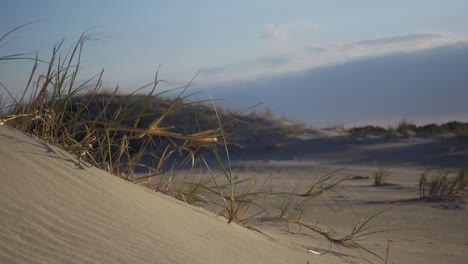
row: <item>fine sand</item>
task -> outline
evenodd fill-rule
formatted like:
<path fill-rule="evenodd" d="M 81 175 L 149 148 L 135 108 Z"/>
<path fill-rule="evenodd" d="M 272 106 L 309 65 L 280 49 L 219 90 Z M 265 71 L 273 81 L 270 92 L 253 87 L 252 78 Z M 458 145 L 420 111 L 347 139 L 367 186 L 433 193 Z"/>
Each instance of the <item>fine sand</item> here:
<path fill-rule="evenodd" d="M 228 225 L 226 220 L 202 209 L 184 204 L 173 199 L 120 179 L 97 169 L 80 166 L 74 158 L 60 150 L 5 126 L 0 126 L 0 211 L 0 263 L 305 263 L 313 257 L 301 250 L 272 241 L 259 233 L 233 223 Z"/>
<path fill-rule="evenodd" d="M 318 236 L 292 226 L 288 229 L 283 225 L 270 221 L 254 221 L 248 223 L 264 233 L 257 232 L 234 223 L 228 224 L 224 218 L 199 207 L 190 206 L 171 198 L 117 178 L 97 169 L 80 165 L 77 160 L 65 152 L 6 126 L 0 126 L 0 263 L 326 263 L 367 263 L 364 257 L 377 264 L 383 262 L 362 251 L 349 250 L 329 245 Z M 463 198 L 428 202 L 419 200 L 417 183 L 419 175 L 425 168 L 434 167 L 460 168 L 467 160 L 468 152 L 467 142 L 462 140 L 425 138 L 389 142 L 379 138 L 352 138 L 345 136 L 321 136 L 321 137 L 297 139 L 284 143 L 279 149 L 266 151 L 261 146 L 237 155 L 241 162 L 238 167 L 239 177 L 252 177 L 265 180 L 273 173 L 272 187 L 286 190 L 306 185 L 319 167 L 319 174 L 338 169 L 337 176 L 349 176 L 340 192 L 343 197 L 325 196 L 316 199 L 306 206 L 302 220 L 318 224 L 325 229 L 333 229 L 339 234 L 346 234 L 360 221 L 384 209 L 391 208 L 372 222 L 373 230 L 390 230 L 363 238 L 361 242 L 370 250 L 384 257 L 389 247 L 389 263 L 465 263 L 468 258 L 468 211 Z M 370 178 L 376 163 L 391 168 L 387 185 L 374 187 Z M 279 201 L 267 200 L 263 206 L 274 208 Z"/>

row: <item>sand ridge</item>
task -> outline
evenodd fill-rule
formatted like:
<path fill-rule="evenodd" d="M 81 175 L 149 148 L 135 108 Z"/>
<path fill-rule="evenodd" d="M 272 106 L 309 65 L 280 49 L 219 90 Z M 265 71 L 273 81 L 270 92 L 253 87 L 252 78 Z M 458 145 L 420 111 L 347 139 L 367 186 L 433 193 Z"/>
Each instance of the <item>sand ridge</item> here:
<path fill-rule="evenodd" d="M 305 263 L 312 260 L 312 255 L 300 250 L 277 243 L 256 232 L 235 224 L 227 224 L 226 220 L 200 208 L 190 206 L 105 173 L 95 168 L 87 168 L 80 165 L 77 160 L 62 150 L 51 146 L 6 126 L 0 126 L 0 211 L 0 262 L 5 263 Z"/>

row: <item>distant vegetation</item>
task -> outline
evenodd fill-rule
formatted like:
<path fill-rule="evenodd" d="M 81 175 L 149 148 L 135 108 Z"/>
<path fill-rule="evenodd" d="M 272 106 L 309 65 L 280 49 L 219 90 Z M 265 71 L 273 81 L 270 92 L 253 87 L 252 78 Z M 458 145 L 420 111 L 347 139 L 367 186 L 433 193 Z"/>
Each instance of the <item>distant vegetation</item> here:
<path fill-rule="evenodd" d="M 352 128 L 347 131 L 354 135 L 382 134 L 399 133 L 403 134 L 414 133 L 429 135 L 433 135 L 452 134 L 456 136 L 464 137 L 468 137 L 468 123 L 464 122 L 453 121 L 442 124 L 429 124 L 420 126 L 403 121 L 401 121 L 397 128 L 383 128 L 379 126 L 365 126 Z"/>

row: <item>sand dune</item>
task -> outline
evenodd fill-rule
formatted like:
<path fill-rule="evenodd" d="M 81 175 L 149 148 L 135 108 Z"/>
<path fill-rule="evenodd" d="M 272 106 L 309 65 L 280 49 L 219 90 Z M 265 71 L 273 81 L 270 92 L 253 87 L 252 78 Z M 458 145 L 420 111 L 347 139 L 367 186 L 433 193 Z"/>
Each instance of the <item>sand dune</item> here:
<path fill-rule="evenodd" d="M 6 126 L 0 126 L 0 263 L 308 263 L 369 263 L 362 259 L 368 257 L 363 252 L 328 246 L 320 237 L 295 229 L 285 232 L 285 228 L 273 222 L 255 221 L 249 223 L 270 237 L 233 223 L 229 225 L 224 218 L 197 207 L 191 206 L 110 175 L 97 169 L 84 166 L 67 153 Z M 324 137 L 286 144 L 277 151 L 263 152 L 255 150 L 243 154 L 244 160 L 239 168 L 241 177 L 267 178 L 275 171 L 271 187 L 290 189 L 309 181 L 317 166 L 327 171 L 343 168 L 338 175 L 358 178 L 344 182 L 346 189 L 342 194 L 346 200 L 345 207 L 335 206 L 335 211 L 330 210 L 331 197 L 316 198 L 305 209 L 303 220 L 313 223 L 319 221 L 323 228 L 345 234 L 357 223 L 384 209 L 393 208 L 371 223 L 378 230 L 392 230 L 363 238 L 362 244 L 381 256 L 385 256 L 386 248 L 390 245 L 389 263 L 465 263 L 467 258 L 468 236 L 466 198 L 426 202 L 418 199 L 418 178 L 423 168 L 440 166 L 459 168 L 467 160 L 468 148 L 466 140 L 443 142 L 428 138 L 389 143 L 371 138 L 364 141 L 358 141 L 345 137 Z M 387 186 L 374 187 L 370 178 L 377 162 L 391 168 Z M 267 200 L 263 206 L 274 208 L 279 201 Z M 308 249 L 329 254 L 319 255 L 310 253 Z M 374 263 L 381 263 L 380 259 L 369 257 Z"/>
<path fill-rule="evenodd" d="M 305 263 L 312 260 L 312 254 L 273 241 L 259 233 L 235 224 L 227 224 L 226 220 L 200 208 L 190 206 L 115 177 L 97 169 L 84 167 L 77 163 L 76 159 L 59 149 L 51 146 L 6 126 L 0 126 L 0 211 L 0 263 Z"/>

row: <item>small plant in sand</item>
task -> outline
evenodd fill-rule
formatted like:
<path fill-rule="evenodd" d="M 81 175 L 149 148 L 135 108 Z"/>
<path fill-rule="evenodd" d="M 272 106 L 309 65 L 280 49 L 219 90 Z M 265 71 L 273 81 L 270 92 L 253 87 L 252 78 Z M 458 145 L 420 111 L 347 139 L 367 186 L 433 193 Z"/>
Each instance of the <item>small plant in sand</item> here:
<path fill-rule="evenodd" d="M 449 170 L 427 170 L 422 173 L 419 180 L 419 189 L 420 197 L 424 199 L 450 198 L 462 195 L 466 195 L 466 191 L 468 187 L 468 169 L 463 168 L 454 176 L 450 174 Z"/>
<path fill-rule="evenodd" d="M 221 150 L 217 149 L 215 145 L 211 145 L 209 148 L 214 157 L 226 184 L 222 184 L 220 179 L 215 176 L 215 173 L 205 158 L 202 159 L 212 180 L 214 187 L 204 187 L 209 191 L 218 195 L 221 199 L 221 207 L 223 207 L 221 214 L 224 214 L 228 220 L 228 224 L 234 221 L 240 222 L 258 215 L 255 213 L 249 216 L 245 216 L 252 205 L 256 205 L 255 198 L 261 193 L 257 191 L 257 186 L 255 178 L 253 178 L 238 181 L 233 172 L 226 133 L 221 122 L 220 116 L 215 104 L 212 101 L 212 107 L 217 119 L 220 130 L 220 136 Z M 243 190 L 239 192 L 239 187 L 243 186 Z M 227 194 L 223 190 L 227 188 Z"/>
<path fill-rule="evenodd" d="M 381 167 L 377 167 L 374 172 L 373 175 L 374 185 L 378 186 L 382 185 L 386 183 L 386 180 L 389 174 L 389 169 L 387 168 Z"/>
<path fill-rule="evenodd" d="M 271 194 L 280 198 L 281 202 L 278 208 L 279 212 L 274 218 L 281 220 L 292 220 L 294 223 L 301 219 L 306 205 L 313 199 L 323 194 L 327 194 L 331 197 L 333 195 L 337 197 L 343 198 L 337 190 L 340 184 L 346 178 L 337 178 L 335 174 L 338 171 L 336 170 L 322 174 L 319 174 L 320 168 L 317 168 L 313 174 L 313 178 L 310 183 L 304 184 L 304 182 L 291 191 L 271 191 Z M 338 200 L 334 199 L 334 201 L 338 203 Z M 301 189 L 305 187 L 307 189 Z"/>

